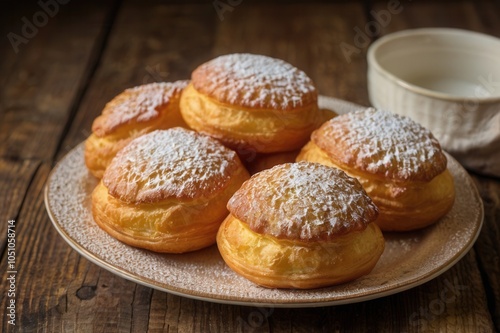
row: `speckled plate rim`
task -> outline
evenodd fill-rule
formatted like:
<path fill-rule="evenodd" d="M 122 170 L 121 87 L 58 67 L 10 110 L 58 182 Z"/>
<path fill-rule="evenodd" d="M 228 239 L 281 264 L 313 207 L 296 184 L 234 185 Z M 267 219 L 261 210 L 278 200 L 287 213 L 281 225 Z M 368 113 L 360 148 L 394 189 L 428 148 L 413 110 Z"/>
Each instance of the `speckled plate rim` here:
<path fill-rule="evenodd" d="M 447 157 L 459 166 L 458 172 L 466 176 L 473 200 L 479 204 L 480 209 L 477 213 L 477 219 L 471 222 L 471 235 L 450 258 L 432 270 L 426 272 L 412 279 L 403 279 L 399 281 L 394 281 L 383 286 L 377 286 L 373 291 L 338 297 L 330 292 L 325 292 L 325 298 L 320 301 L 295 300 L 290 298 L 273 300 L 248 298 L 242 295 L 234 295 L 230 297 L 222 295 L 200 293 L 166 284 L 160 283 L 152 279 L 131 272 L 121 267 L 108 262 L 85 247 L 72 238 L 57 219 L 52 209 L 49 197 L 49 187 L 60 166 L 78 150 L 82 150 L 83 142 L 63 157 L 50 172 L 44 190 L 44 199 L 47 212 L 54 227 L 64 240 L 76 251 L 91 262 L 116 275 L 139 284 L 176 295 L 198 300 L 227 304 L 247 306 L 296 308 L 305 307 L 315 307 L 348 304 L 370 300 L 395 294 L 415 287 L 425 283 L 442 274 L 456 264 L 473 246 L 480 232 L 484 217 L 484 208 L 477 189 L 465 170 L 447 153 Z M 331 98 L 324 98 L 323 101 L 331 105 L 338 101 L 347 103 L 339 107 L 347 106 L 345 110 L 335 110 L 338 114 L 352 111 L 351 107 L 358 108 L 355 104 Z M 321 293 L 321 289 L 316 289 L 317 292 Z"/>

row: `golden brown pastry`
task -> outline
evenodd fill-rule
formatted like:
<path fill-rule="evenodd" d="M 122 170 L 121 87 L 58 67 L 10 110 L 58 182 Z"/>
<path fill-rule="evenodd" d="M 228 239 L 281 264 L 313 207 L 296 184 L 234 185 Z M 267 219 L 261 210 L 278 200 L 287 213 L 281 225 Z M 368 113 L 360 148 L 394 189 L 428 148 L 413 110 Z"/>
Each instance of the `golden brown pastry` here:
<path fill-rule="evenodd" d="M 373 108 L 369 108 L 363 111 L 341 115 L 327 122 L 312 134 L 311 140 L 302 150 L 297 159 L 320 163 L 342 169 L 348 174 L 358 179 L 380 210 L 380 216 L 376 222 L 383 231 L 404 231 L 422 228 L 435 222 L 449 211 L 453 205 L 455 196 L 453 179 L 447 168 L 447 160 L 438 142 L 431 132 L 408 118 Z"/>
<path fill-rule="evenodd" d="M 221 223 L 228 213 L 226 206 L 227 202 L 232 195 L 250 175 L 242 165 L 236 153 L 209 137 L 181 128 L 174 128 L 166 130 L 158 130 L 135 139 L 117 154 L 105 172 L 103 178 L 92 194 L 92 212 L 94 219 L 99 226 L 115 238 L 130 245 L 158 252 L 179 253 L 196 250 L 215 243 L 216 233 Z"/>
<path fill-rule="evenodd" d="M 316 89 L 312 81 L 304 72 L 281 60 L 260 55 L 246 54 L 231 54 L 219 57 L 201 65 L 192 74 L 192 81 L 182 94 L 180 107 L 182 115 L 187 124 L 196 131 L 204 133 L 216 138 L 235 150 L 250 150 L 257 153 L 267 153 L 298 150 L 307 142 L 312 131 L 325 121 L 325 112 L 318 110 Z"/>
<path fill-rule="evenodd" d="M 153 83 L 132 88 L 126 90 L 107 103 L 100 116 L 95 119 L 92 126 L 92 133 L 86 141 L 85 146 L 85 163 L 92 174 L 98 178 L 102 177 L 104 171 L 118 151 L 128 144 L 132 139 L 157 129 L 165 129 L 178 126 L 187 127 L 180 114 L 179 105 L 180 94 L 187 85 L 189 81 L 178 81 L 171 83 Z"/>
<path fill-rule="evenodd" d="M 316 288 L 350 281 L 368 273 L 372 270 L 384 250 L 385 242 L 380 230 L 374 222 L 378 214 L 378 210 L 356 179 L 349 177 L 342 171 L 315 163 L 302 162 L 283 164 L 260 172 L 244 183 L 229 201 L 228 206 L 230 213 L 221 226 L 217 236 L 217 242 L 221 255 L 231 269 L 255 283 L 266 287 L 279 288 Z"/>

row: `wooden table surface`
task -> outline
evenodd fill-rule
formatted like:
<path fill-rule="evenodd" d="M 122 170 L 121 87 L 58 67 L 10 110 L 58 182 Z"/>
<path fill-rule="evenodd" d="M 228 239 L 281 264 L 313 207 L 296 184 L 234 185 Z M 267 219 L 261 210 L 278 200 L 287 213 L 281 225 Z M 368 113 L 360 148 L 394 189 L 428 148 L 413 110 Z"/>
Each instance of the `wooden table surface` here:
<path fill-rule="evenodd" d="M 500 180 L 471 173 L 484 202 L 485 214 L 484 226 L 474 248 L 449 271 L 421 286 L 387 297 L 354 304 L 304 309 L 262 308 L 219 304 L 186 298 L 159 291 L 125 280 L 89 262 L 72 249 L 58 234 L 45 211 L 43 191 L 48 174 L 58 160 L 89 135 L 92 121 L 101 111 L 105 103 L 126 88 L 149 82 L 185 79 L 196 66 L 218 55 L 237 52 L 259 53 L 283 59 L 304 70 L 315 82 L 320 93 L 368 105 L 366 74 L 366 54 L 369 43 L 382 35 L 402 29 L 433 26 L 457 27 L 500 36 L 500 1 L 425 1 L 421 0 L 338 2 L 311 2 L 301 1 L 273 3 L 246 0 L 196 1 L 63 1 L 48 0 L 21 6 L 15 1 L 1 1 L 0 19 L 0 230 L 2 295 L 1 302 L 1 332 L 316 332 L 491 332 L 500 330 Z M 14 298 L 9 296 L 11 285 L 8 262 L 8 230 L 15 231 L 16 244 Z M 455 297 L 442 302 L 442 293 L 452 282 L 461 286 Z M 9 324 L 9 303 L 15 299 L 15 326 Z"/>

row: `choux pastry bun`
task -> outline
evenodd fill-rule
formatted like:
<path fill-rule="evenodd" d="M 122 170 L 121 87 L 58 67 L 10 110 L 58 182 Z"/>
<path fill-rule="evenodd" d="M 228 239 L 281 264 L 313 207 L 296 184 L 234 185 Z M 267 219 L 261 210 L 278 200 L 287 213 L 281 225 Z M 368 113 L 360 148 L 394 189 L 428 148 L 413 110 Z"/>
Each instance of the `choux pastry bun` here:
<path fill-rule="evenodd" d="M 296 161 L 307 161 L 320 163 L 343 170 L 349 175 L 358 179 L 368 194 L 380 210 L 380 216 L 376 222 L 383 231 L 404 231 L 422 228 L 436 222 L 452 208 L 455 195 L 453 178 L 447 168 L 447 159 L 438 142 L 431 132 L 409 118 L 373 108 L 369 108 L 363 111 L 341 115 L 328 121 L 312 134 L 311 140 L 302 150 Z"/>
<path fill-rule="evenodd" d="M 97 224 L 112 236 L 129 245 L 159 252 L 178 253 L 192 251 L 206 247 L 215 243 L 216 234 L 221 223 L 228 214 L 226 207 L 228 200 L 249 176 L 235 152 L 227 148 L 214 139 L 182 128 L 174 128 L 166 130 L 156 130 L 133 140 L 115 156 L 92 194 L 92 214 Z"/>
<path fill-rule="evenodd" d="M 385 242 L 379 227 L 373 221 L 377 218 L 378 210 L 357 180 L 346 175 L 343 171 L 314 163 L 302 162 L 282 164 L 256 174 L 249 180 L 233 195 L 228 204 L 230 215 L 225 219 L 218 232 L 217 239 L 219 250 L 225 262 L 237 273 L 259 285 L 274 288 L 315 288 L 347 282 L 369 273 L 374 267 L 384 250 Z"/>
<path fill-rule="evenodd" d="M 180 105 L 182 115 L 187 124 L 196 131 L 204 133 L 218 139 L 226 145 L 237 151 L 248 150 L 258 153 L 269 153 L 298 150 L 307 142 L 312 131 L 321 125 L 331 115 L 319 110 L 317 100 L 317 91 L 312 81 L 304 72 L 281 60 L 261 55 L 247 54 L 231 54 L 218 57 L 203 64 L 194 70 L 191 82 L 182 94 Z"/>
<path fill-rule="evenodd" d="M 85 143 L 85 162 L 90 172 L 98 178 L 102 177 L 104 171 L 118 151 L 124 147 L 133 139 L 157 129 L 166 129 L 179 126 L 187 127 L 180 114 L 179 105 L 180 94 L 187 85 L 189 81 L 177 81 L 172 83 L 164 82 L 147 84 L 128 89 L 118 95 L 105 105 L 101 115 L 94 120 L 92 127 L 92 133 Z"/>

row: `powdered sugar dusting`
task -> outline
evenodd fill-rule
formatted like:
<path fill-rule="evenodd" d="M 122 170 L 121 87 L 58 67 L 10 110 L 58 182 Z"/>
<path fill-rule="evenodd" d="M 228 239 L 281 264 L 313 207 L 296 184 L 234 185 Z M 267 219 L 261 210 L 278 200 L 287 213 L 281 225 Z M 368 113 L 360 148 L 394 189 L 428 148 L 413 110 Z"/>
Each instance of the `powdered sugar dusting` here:
<path fill-rule="evenodd" d="M 147 122 L 160 116 L 161 109 L 167 106 L 173 97 L 177 98 L 190 81 L 185 80 L 170 83 L 170 82 L 151 83 L 127 89 L 109 102 L 102 111 L 102 115 L 95 120 L 91 129 L 99 136 L 107 135 L 119 126 L 133 122 Z"/>
<path fill-rule="evenodd" d="M 261 55 L 247 54 L 231 54 L 218 57 L 198 67 L 192 74 L 192 81 L 195 88 L 199 91 L 215 98 L 221 102 L 250 108 L 255 107 L 285 110 L 304 106 L 317 102 L 317 92 L 312 80 L 303 72 L 285 61 Z"/>
<path fill-rule="evenodd" d="M 335 159 L 345 164 L 350 165 L 373 174 L 380 174 L 394 179 L 409 180 L 430 180 L 445 170 L 446 166 L 446 159 L 437 140 L 430 131 L 409 118 L 374 108 L 369 108 L 365 110 L 346 114 L 333 118 L 312 135 L 313 142 Z"/>
<path fill-rule="evenodd" d="M 154 202 L 172 197 L 181 198 L 192 198 L 210 195 L 227 184 L 233 171 L 239 163 L 235 152 L 225 147 L 217 141 L 204 135 L 180 128 L 174 128 L 166 130 L 158 130 L 137 138 L 117 154 L 103 176 L 103 182 L 111 194 L 127 202 Z"/>
<path fill-rule="evenodd" d="M 330 239 L 354 230 L 362 230 L 377 217 L 378 210 L 357 180 L 346 175 L 343 171 L 318 164 L 306 162 L 299 162 L 280 165 L 256 174 L 237 191 L 228 203 L 228 207 L 231 213 L 240 220 L 248 224 L 251 229 L 259 233 L 268 234 L 278 238 L 309 241 Z"/>
<path fill-rule="evenodd" d="M 481 227 L 482 215 L 482 204 L 472 181 L 465 170 L 453 159 L 449 160 L 449 168 L 454 178 L 456 189 L 455 205 L 450 212 L 435 225 L 416 232 L 386 234 L 386 249 L 374 269 L 368 274 L 354 281 L 336 286 L 310 290 L 291 290 L 269 289 L 257 286 L 234 272 L 224 263 L 215 246 L 183 255 L 159 254 L 131 247 L 115 239 L 99 228 L 93 220 L 91 212 L 91 193 L 98 181 L 86 169 L 84 161 L 84 145 L 81 144 L 69 153 L 54 169 L 47 181 L 45 196 L 45 203 L 53 224 L 64 240 L 86 258 L 115 274 L 148 286 L 171 293 L 215 302 L 280 307 L 304 307 L 350 303 L 389 295 L 421 284 L 445 271 L 462 257 L 472 245 Z M 334 110 L 337 104 L 332 103 L 330 107 Z"/>

